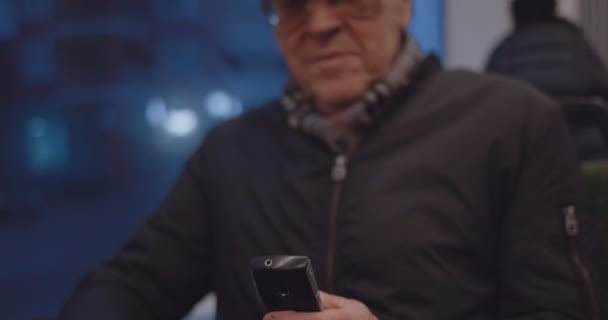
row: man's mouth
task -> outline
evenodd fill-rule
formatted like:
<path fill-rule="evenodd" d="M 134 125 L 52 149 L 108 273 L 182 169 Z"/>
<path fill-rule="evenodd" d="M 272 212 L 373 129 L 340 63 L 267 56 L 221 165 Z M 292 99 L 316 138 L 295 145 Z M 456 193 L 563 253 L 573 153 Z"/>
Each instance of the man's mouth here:
<path fill-rule="evenodd" d="M 354 54 L 346 52 L 329 52 L 314 56 L 313 58 L 309 59 L 309 64 L 317 66 L 325 67 L 329 67 L 336 66 L 340 64 L 344 61 L 350 58 L 354 57 Z"/>

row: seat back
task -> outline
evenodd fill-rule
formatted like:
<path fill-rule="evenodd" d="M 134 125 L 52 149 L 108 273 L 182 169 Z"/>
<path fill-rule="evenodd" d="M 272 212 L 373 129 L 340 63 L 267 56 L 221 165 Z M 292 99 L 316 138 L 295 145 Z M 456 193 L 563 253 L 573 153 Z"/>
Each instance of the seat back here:
<path fill-rule="evenodd" d="M 579 159 L 583 161 L 596 160 L 608 160 L 608 103 L 601 98 L 592 97 L 594 98 L 580 98 L 560 99 L 565 116 L 568 123 L 576 146 Z"/>
<path fill-rule="evenodd" d="M 608 162 L 592 162 L 583 164 L 583 168 L 584 176 L 586 181 L 587 189 L 590 195 L 592 203 L 592 211 L 601 230 L 605 244 L 608 244 Z"/>

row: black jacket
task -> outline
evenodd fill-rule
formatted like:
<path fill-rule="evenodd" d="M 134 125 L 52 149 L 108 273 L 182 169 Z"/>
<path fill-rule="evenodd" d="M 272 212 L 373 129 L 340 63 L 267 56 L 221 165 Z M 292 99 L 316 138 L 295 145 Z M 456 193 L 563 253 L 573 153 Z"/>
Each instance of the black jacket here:
<path fill-rule="evenodd" d="M 335 157 L 322 142 L 288 127 L 278 102 L 258 109 L 213 130 L 191 159 L 157 214 L 150 218 L 116 256 L 96 269 L 82 281 L 60 315 L 62 320 L 128 320 L 179 319 L 208 291 L 218 293 L 218 320 L 258 319 L 262 317 L 248 268 L 251 256 L 279 254 L 308 255 L 312 260 L 321 289 L 364 302 L 381 320 L 418 319 L 591 319 L 592 309 L 604 298 L 594 285 L 599 278 L 597 236 L 584 202 L 579 168 L 559 109 L 536 91 L 503 79 L 458 72 L 438 73 L 407 102 L 398 99 L 394 108 L 372 127 L 350 160 L 335 215 L 328 213 L 335 186 L 330 176 Z M 571 205 L 575 211 L 567 220 L 563 211 Z"/>
<path fill-rule="evenodd" d="M 515 30 L 512 34 L 502 41 L 491 55 L 487 67 L 487 71 L 511 76 L 530 83 L 553 97 L 574 97 L 601 96 L 608 99 L 608 72 L 605 66 L 594 50 L 588 43 L 580 29 L 571 23 L 561 18 L 556 18 L 548 21 L 528 25 Z"/>

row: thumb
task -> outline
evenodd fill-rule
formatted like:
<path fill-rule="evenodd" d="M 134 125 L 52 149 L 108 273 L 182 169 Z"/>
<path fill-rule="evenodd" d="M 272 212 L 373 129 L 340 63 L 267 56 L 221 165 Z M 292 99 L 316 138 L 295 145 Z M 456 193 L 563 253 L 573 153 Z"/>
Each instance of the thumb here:
<path fill-rule="evenodd" d="M 320 291 L 320 297 L 322 310 L 331 309 L 337 309 L 342 308 L 346 305 L 347 299 L 343 297 L 333 295 Z"/>

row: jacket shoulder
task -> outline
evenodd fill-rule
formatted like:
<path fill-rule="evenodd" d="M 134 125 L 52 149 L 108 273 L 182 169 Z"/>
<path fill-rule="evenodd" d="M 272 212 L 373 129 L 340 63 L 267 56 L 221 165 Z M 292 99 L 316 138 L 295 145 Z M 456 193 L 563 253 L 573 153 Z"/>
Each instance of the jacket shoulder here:
<path fill-rule="evenodd" d="M 445 92 L 445 95 L 451 99 L 466 99 L 474 101 L 484 102 L 484 105 L 489 108 L 496 107 L 506 107 L 507 103 L 512 108 L 518 108 L 522 101 L 527 101 L 534 100 L 539 107 L 545 107 L 554 108 L 556 104 L 554 100 L 549 97 L 533 86 L 523 81 L 515 79 L 511 77 L 494 74 L 482 74 L 474 72 L 462 70 L 460 70 L 442 72 L 432 84 L 434 92 Z"/>
<path fill-rule="evenodd" d="M 274 100 L 261 106 L 251 108 L 239 117 L 227 121 L 217 126 L 210 130 L 205 138 L 205 144 L 218 145 L 216 144 L 234 143 L 247 137 L 251 138 L 261 135 L 272 135 L 274 130 L 283 124 L 283 114 L 279 100 Z"/>
<path fill-rule="evenodd" d="M 448 114 L 458 113 L 453 117 L 469 118 L 481 123 L 492 123 L 508 132 L 519 131 L 522 127 L 539 128 L 546 126 L 548 121 L 554 121 L 560 118 L 564 119 L 561 107 L 552 99 L 534 87 L 522 81 L 498 75 L 480 74 L 468 71 L 457 71 L 444 72 L 437 76 L 426 91 L 427 101 L 441 105 L 441 112 Z"/>

